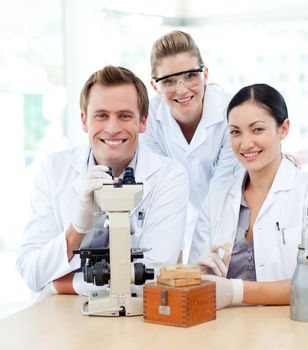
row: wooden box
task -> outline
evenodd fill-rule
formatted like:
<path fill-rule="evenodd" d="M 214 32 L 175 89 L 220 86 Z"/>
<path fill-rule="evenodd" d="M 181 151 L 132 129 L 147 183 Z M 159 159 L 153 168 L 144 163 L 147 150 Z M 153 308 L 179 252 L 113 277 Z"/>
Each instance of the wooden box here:
<path fill-rule="evenodd" d="M 143 291 L 143 304 L 144 320 L 148 322 L 185 327 L 187 327 L 205 322 L 216 318 L 216 295 L 215 282 L 207 281 L 198 285 L 178 287 L 174 287 L 158 283 L 145 284 Z"/>

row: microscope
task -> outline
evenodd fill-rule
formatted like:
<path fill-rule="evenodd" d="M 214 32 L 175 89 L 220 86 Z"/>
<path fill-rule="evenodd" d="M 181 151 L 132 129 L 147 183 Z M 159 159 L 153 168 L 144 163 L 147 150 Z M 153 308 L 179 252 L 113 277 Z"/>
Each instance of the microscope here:
<path fill-rule="evenodd" d="M 131 316 L 143 314 L 143 298 L 138 296 L 132 292 L 132 284 L 143 285 L 147 279 L 154 279 L 154 269 L 147 269 L 144 264 L 140 262 L 133 263 L 134 260 L 143 258 L 143 253 L 148 250 L 139 248 L 131 249 L 131 231 L 129 217 L 130 212 L 141 202 L 143 193 L 143 183 L 135 183 L 134 172 L 132 168 L 125 168 L 123 175 L 123 179 L 118 179 L 112 184 L 104 184 L 102 188 L 94 192 L 94 200 L 102 210 L 107 214 L 109 221 L 109 248 L 83 249 L 74 251 L 74 254 L 80 254 L 82 269 L 84 276 L 84 281 L 98 286 L 109 285 L 105 290 L 95 291 L 90 292 L 88 299 L 84 304 L 81 312 L 85 315 L 108 316 Z"/>

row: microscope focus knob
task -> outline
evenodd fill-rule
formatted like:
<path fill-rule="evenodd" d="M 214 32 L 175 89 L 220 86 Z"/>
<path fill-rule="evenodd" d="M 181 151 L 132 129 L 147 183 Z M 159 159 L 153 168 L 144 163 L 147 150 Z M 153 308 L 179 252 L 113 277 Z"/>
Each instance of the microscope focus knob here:
<path fill-rule="evenodd" d="M 136 285 L 142 285 L 144 284 L 146 280 L 153 279 L 154 279 L 154 269 L 150 268 L 146 268 L 144 264 L 142 263 L 134 263 L 134 279 L 133 283 Z"/>

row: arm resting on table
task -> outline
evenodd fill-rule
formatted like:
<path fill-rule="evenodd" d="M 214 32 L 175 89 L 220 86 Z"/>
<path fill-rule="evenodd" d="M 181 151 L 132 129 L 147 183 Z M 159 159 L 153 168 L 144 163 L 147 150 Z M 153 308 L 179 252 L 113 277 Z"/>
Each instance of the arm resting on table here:
<path fill-rule="evenodd" d="M 243 303 L 248 304 L 276 305 L 290 305 L 290 290 L 291 280 L 289 279 L 287 280 L 283 280 L 271 282 L 261 282 L 247 281 L 243 281 L 244 290 Z"/>
<path fill-rule="evenodd" d="M 59 294 L 76 294 L 75 290 L 73 288 L 73 280 L 74 274 L 72 273 L 70 273 L 57 279 L 53 281 L 53 284 L 55 288 Z"/>

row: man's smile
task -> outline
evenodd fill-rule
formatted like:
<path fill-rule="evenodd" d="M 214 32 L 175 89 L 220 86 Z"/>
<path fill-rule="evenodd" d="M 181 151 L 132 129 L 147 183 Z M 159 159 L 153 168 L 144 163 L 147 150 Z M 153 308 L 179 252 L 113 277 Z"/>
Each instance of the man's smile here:
<path fill-rule="evenodd" d="M 100 139 L 102 142 L 108 145 L 119 145 L 125 142 L 128 139 Z"/>

